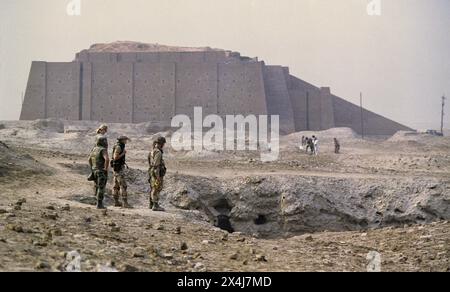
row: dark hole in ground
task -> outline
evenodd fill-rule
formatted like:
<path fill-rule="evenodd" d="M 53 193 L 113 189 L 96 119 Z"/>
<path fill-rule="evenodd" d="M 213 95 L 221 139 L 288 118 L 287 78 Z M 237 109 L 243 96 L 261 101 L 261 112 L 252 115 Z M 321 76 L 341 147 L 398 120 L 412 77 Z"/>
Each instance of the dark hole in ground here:
<path fill-rule="evenodd" d="M 220 213 L 220 214 L 229 215 L 230 212 L 232 208 L 226 199 L 223 198 L 218 201 L 218 202 L 213 205 L 215 210 Z"/>
<path fill-rule="evenodd" d="M 262 225 L 267 223 L 267 219 L 266 216 L 260 214 L 254 221 L 255 224 L 258 225 Z"/>
<path fill-rule="evenodd" d="M 234 231 L 230 221 L 229 216 L 225 215 L 218 215 L 217 218 L 216 223 L 216 227 L 220 228 L 220 229 L 228 231 L 229 233 L 233 233 Z"/>
<path fill-rule="evenodd" d="M 225 198 L 222 198 L 219 200 L 213 205 L 215 210 L 218 214 L 216 215 L 215 226 L 223 230 L 225 230 L 231 233 L 235 231 L 231 224 L 229 215 L 231 211 L 232 207 L 229 203 Z"/>

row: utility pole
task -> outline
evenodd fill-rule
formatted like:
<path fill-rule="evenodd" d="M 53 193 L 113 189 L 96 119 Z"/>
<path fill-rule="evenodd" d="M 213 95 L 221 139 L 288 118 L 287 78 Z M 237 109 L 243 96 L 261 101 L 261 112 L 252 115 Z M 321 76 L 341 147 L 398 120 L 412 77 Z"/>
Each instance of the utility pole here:
<path fill-rule="evenodd" d="M 364 120 L 363 109 L 362 96 L 362 92 L 360 92 L 360 101 L 361 117 L 361 129 L 362 139 L 364 139 Z"/>
<path fill-rule="evenodd" d="M 442 97 L 442 103 L 441 118 L 441 132 L 442 136 L 444 134 L 443 130 L 444 126 L 444 112 L 445 102 L 446 98 L 444 94 Z"/>

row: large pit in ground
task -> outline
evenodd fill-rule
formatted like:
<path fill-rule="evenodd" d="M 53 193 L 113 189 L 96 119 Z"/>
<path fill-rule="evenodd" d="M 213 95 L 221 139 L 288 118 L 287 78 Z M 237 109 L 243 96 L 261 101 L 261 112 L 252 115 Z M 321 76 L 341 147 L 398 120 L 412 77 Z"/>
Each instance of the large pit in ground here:
<path fill-rule="evenodd" d="M 311 177 L 288 175 L 255 176 L 226 178 L 192 176 L 177 174 L 169 174 L 165 181 L 165 187 L 162 193 L 162 203 L 167 207 L 173 206 L 183 210 L 197 210 L 212 224 L 230 232 L 237 231 L 260 237 L 283 237 L 323 231 L 340 231 L 361 230 L 391 226 L 402 226 L 406 224 L 421 224 L 450 219 L 450 181 L 431 178 L 392 178 L 388 177 L 360 178 Z M 129 170 L 129 186 L 130 200 L 135 206 L 145 208 L 147 204 L 148 185 L 146 171 Z"/>

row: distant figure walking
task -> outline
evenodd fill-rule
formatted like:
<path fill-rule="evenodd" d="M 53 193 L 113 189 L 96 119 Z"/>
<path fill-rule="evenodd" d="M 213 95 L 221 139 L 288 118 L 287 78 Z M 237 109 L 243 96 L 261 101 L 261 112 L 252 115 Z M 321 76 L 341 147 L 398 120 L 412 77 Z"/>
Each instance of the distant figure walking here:
<path fill-rule="evenodd" d="M 302 136 L 301 141 L 300 150 L 305 150 L 306 144 L 306 137 L 304 136 Z"/>
<path fill-rule="evenodd" d="M 305 152 L 308 153 L 308 151 L 310 148 L 310 141 L 309 137 L 305 137 Z"/>
<path fill-rule="evenodd" d="M 306 138 L 306 152 L 307 154 L 309 149 L 311 151 L 310 155 L 314 154 L 315 150 L 315 148 L 314 143 L 312 138 Z"/>
<path fill-rule="evenodd" d="M 335 154 L 339 154 L 340 152 L 340 144 L 338 140 L 336 139 L 338 138 L 334 138 L 335 152 Z"/>
<path fill-rule="evenodd" d="M 313 147 L 312 151 L 314 155 L 318 155 L 319 153 L 319 141 L 317 137 L 316 136 L 312 136 L 312 141 Z"/>

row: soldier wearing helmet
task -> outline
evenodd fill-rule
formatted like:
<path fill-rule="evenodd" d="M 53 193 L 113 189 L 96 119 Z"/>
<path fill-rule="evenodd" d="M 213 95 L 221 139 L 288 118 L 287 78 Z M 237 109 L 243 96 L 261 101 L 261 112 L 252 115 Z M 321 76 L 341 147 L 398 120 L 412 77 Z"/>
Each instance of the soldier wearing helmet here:
<path fill-rule="evenodd" d="M 126 153 L 125 147 L 127 143 L 130 139 L 125 136 L 120 136 L 117 141 L 113 148 L 111 166 L 114 172 L 114 179 L 113 196 L 116 208 L 117 207 L 131 208 L 131 205 L 129 205 L 128 200 L 127 185 L 125 173 L 126 159 Z M 122 204 L 119 199 L 120 193 L 122 196 Z"/>
<path fill-rule="evenodd" d="M 163 157 L 163 148 L 166 143 L 166 139 L 163 137 L 158 137 L 153 143 L 153 148 L 148 157 L 149 167 L 149 180 L 151 187 L 149 208 L 155 211 L 165 211 L 159 204 L 159 195 L 163 187 L 163 181 L 166 171 L 166 169 Z"/>
<path fill-rule="evenodd" d="M 107 138 L 104 136 L 98 136 L 96 140 L 96 146 L 92 150 L 89 157 L 89 164 L 91 168 L 92 174 L 92 179 L 95 183 L 95 190 L 97 201 L 97 209 L 105 209 L 103 202 L 107 180 L 109 164 L 109 160 L 107 148 L 108 147 Z"/>
<path fill-rule="evenodd" d="M 102 124 L 96 131 L 97 134 L 102 135 L 106 135 L 106 134 L 108 130 L 108 126 L 106 124 Z"/>

